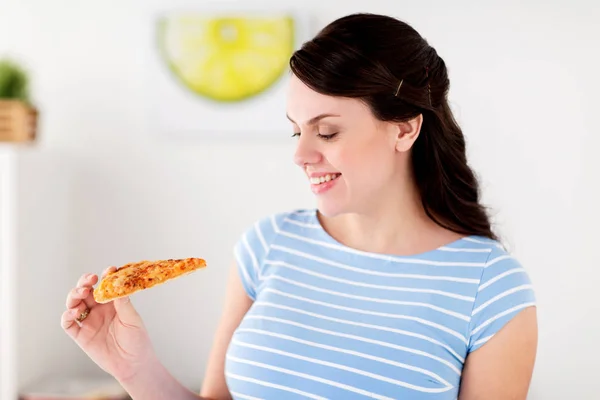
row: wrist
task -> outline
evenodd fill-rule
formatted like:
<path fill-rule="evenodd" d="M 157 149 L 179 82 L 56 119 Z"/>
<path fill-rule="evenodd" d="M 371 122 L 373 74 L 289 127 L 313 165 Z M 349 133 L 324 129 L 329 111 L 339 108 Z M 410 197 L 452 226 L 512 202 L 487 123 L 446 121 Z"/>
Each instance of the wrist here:
<path fill-rule="evenodd" d="M 171 375 L 164 365 L 160 361 L 153 351 L 146 359 L 141 362 L 137 368 L 134 368 L 135 372 L 127 376 L 117 379 L 121 385 L 133 400 L 162 400 L 166 399 L 175 400 L 200 400 L 199 396 L 187 389 Z"/>
<path fill-rule="evenodd" d="M 166 372 L 166 370 L 154 352 L 149 352 L 146 357 L 143 358 L 132 363 L 122 374 L 115 376 L 118 382 L 125 388 L 135 385 L 140 382 L 148 382 L 156 379 Z"/>

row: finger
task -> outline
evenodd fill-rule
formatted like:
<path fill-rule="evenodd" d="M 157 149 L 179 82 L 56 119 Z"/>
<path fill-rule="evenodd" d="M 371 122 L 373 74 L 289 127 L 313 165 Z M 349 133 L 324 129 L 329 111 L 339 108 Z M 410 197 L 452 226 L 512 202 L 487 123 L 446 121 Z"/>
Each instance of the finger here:
<path fill-rule="evenodd" d="M 76 287 L 71 291 L 67 297 L 66 306 L 67 308 L 71 308 L 77 304 L 81 301 L 84 301 L 88 307 L 92 307 L 95 303 L 86 299 L 91 291 L 94 284 L 96 284 L 98 279 L 96 275 L 91 273 L 89 273 L 81 276 L 78 281 Z M 83 289 L 88 287 L 88 290 Z"/>
<path fill-rule="evenodd" d="M 113 266 L 109 266 L 111 267 L 106 268 L 102 273 L 101 277 L 103 278 L 110 273 L 117 271 L 117 267 Z"/>
<path fill-rule="evenodd" d="M 90 288 L 88 292 L 87 291 L 88 295 L 83 299 L 83 301 L 87 307 L 87 308 L 91 309 L 96 306 L 98 305 L 93 295 L 94 288 Z"/>
<path fill-rule="evenodd" d="M 93 286 L 98 282 L 98 276 L 94 274 L 85 274 L 80 277 L 76 288 L 73 288 L 67 297 L 66 306 L 68 309 L 76 307 L 82 302 L 90 309 L 98 304 L 93 297 Z M 116 267 L 112 266 L 105 269 L 102 274 L 103 278 L 109 273 L 116 271 Z"/>
<path fill-rule="evenodd" d="M 96 283 L 98 278 L 95 274 L 91 273 L 89 273 L 81 276 L 77 283 L 77 287 L 88 286 L 92 286 Z"/>
<path fill-rule="evenodd" d="M 82 303 L 90 309 L 94 307 L 98 304 L 95 300 L 93 296 L 93 288 L 85 286 L 72 289 L 67 298 L 66 307 L 69 309 L 78 306 Z"/>
<path fill-rule="evenodd" d="M 132 326 L 142 326 L 143 324 L 140 316 L 134 307 L 130 300 L 129 296 L 125 297 L 114 299 L 114 306 L 119 318 L 124 324 Z"/>
<path fill-rule="evenodd" d="M 76 318 L 80 315 L 83 310 L 80 311 L 80 308 L 72 308 L 74 309 L 65 310 L 61 317 L 61 326 L 70 337 L 76 338 L 78 334 L 81 329 L 80 325 L 76 322 Z"/>
<path fill-rule="evenodd" d="M 77 287 L 72 289 L 67 296 L 66 307 L 68 309 L 74 308 L 80 304 L 91 294 L 92 288 L 84 286 L 82 287 Z"/>

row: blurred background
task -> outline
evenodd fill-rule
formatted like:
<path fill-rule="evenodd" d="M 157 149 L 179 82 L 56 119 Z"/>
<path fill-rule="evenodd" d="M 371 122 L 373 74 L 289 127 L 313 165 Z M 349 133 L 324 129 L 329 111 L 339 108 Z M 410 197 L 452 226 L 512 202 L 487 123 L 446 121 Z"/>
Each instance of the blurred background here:
<path fill-rule="evenodd" d="M 267 13 L 295 11 L 293 34 L 277 21 L 278 54 L 284 56 L 331 20 L 354 11 L 392 14 L 412 25 L 434 46 L 450 68 L 452 106 L 466 136 L 470 160 L 481 179 L 484 202 L 491 207 L 497 230 L 531 275 L 539 301 L 539 351 L 529 399 L 600 399 L 597 373 L 600 369 L 600 310 L 595 293 L 600 282 L 597 257 L 600 192 L 599 116 L 600 5 L 586 0 L 527 1 L 347 1 L 337 4 L 314 0 L 301 2 L 266 0 L 260 2 L 143 0 L 89 2 L 70 0 L 3 0 L 0 4 L 0 59 L 16 60 L 28 75 L 30 97 L 23 112 L 11 110 L 13 117 L 36 121 L 35 137 L 19 135 L 30 128 L 8 128 L 0 145 L 0 400 L 11 400 L 34 393 L 109 389 L 103 381 L 86 382 L 105 376 L 61 330 L 60 319 L 67 293 L 81 274 L 143 259 L 202 257 L 208 261 L 207 269 L 131 297 L 148 328 L 160 358 L 178 380 L 198 391 L 223 301 L 226 272 L 232 260 L 232 246 L 245 228 L 266 214 L 298 207 L 313 207 L 313 198 L 301 173 L 291 162 L 295 141 L 285 121 L 285 84 L 288 76 L 278 60 L 270 60 L 271 81 L 240 87 L 228 85 L 227 77 L 217 73 L 210 82 L 200 82 L 186 72 L 185 42 L 204 43 L 202 33 L 175 24 L 161 36 L 157 16 L 179 10 L 257 10 Z M 234 100 L 226 103 L 211 101 L 215 89 Z M 247 77 L 267 67 L 259 65 L 237 73 Z"/>

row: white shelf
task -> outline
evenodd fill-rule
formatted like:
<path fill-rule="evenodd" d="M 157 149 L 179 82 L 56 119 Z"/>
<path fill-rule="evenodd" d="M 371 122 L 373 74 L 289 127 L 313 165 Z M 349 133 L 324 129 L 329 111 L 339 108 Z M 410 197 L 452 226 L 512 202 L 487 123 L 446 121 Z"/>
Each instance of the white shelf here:
<path fill-rule="evenodd" d="M 16 218 L 17 208 L 16 194 L 17 188 L 16 183 L 17 165 L 16 150 L 10 146 L 0 146 L 0 400 L 10 400 L 17 399 L 16 352 L 16 318 L 15 314 L 16 306 L 15 291 L 16 283 Z"/>

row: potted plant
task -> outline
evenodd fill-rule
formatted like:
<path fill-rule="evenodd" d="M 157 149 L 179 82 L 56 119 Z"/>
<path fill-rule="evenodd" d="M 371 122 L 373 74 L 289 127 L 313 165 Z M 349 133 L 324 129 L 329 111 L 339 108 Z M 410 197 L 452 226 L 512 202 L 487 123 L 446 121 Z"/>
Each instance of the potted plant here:
<path fill-rule="evenodd" d="M 36 136 L 38 112 L 31 102 L 29 90 L 29 77 L 26 71 L 17 63 L 8 59 L 0 60 L 0 142 L 24 142 L 33 141 Z"/>

